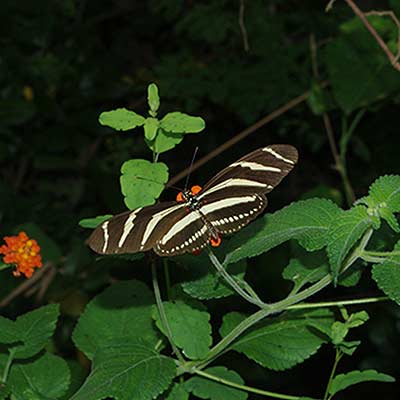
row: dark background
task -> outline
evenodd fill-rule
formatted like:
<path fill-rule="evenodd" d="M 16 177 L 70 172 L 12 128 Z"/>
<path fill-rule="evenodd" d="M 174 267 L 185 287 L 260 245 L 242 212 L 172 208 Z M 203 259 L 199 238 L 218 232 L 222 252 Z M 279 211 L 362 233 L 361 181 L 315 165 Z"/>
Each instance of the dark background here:
<path fill-rule="evenodd" d="M 343 1 L 337 1 L 330 12 L 324 12 L 325 3 L 313 1 L 244 1 L 244 33 L 239 24 L 240 1 L 214 0 L 205 1 L 161 0 L 154 1 L 94 0 L 2 0 L 0 7 L 0 232 L 2 236 L 18 231 L 18 225 L 34 222 L 55 241 L 62 255 L 54 263 L 57 273 L 42 296 L 19 296 L 0 311 L 11 318 L 48 301 L 61 302 L 63 313 L 56 340 L 57 351 L 69 358 L 80 358 L 69 338 L 74 324 L 86 301 L 116 279 L 138 278 L 150 281 L 149 272 L 144 263 L 138 261 L 134 268 L 120 260 L 96 261 L 83 244 L 89 233 L 78 226 L 79 219 L 125 210 L 119 184 L 119 168 L 129 158 L 151 158 L 141 128 L 121 134 L 100 126 L 97 120 L 100 112 L 120 107 L 127 107 L 143 115 L 147 114 L 146 87 L 153 81 L 159 86 L 161 100 L 160 115 L 176 110 L 203 117 L 207 126 L 203 132 L 187 136 L 179 146 L 159 158 L 169 166 L 171 178 L 189 165 L 195 147 L 199 146 L 198 159 L 295 97 L 313 88 L 314 104 L 304 102 L 255 132 L 192 173 L 191 182 L 203 184 L 219 169 L 257 147 L 275 143 L 290 143 L 298 148 L 301 160 L 295 170 L 269 198 L 271 212 L 299 199 L 314 196 L 330 197 L 347 208 L 341 179 L 335 168 L 321 113 L 328 112 L 339 145 L 343 121 L 350 123 L 361 109 L 365 112 L 347 147 L 347 168 L 350 181 L 357 198 L 366 194 L 369 185 L 382 174 L 400 173 L 399 152 L 399 131 L 400 73 L 391 67 L 383 53 Z M 352 334 L 363 343 L 352 358 L 345 357 L 338 372 L 360 368 L 374 368 L 398 377 L 400 311 L 394 304 L 386 303 L 367 307 L 371 320 Z M 325 387 L 333 360 L 333 349 L 326 347 L 304 364 L 282 373 L 267 371 L 234 352 L 220 359 L 240 373 L 248 385 L 286 393 L 320 396 Z M 247 276 L 266 302 L 282 298 L 290 287 L 279 275 L 287 263 L 292 246 L 288 244 L 250 262 Z M 380 295 L 367 270 L 356 287 L 325 290 L 317 299 L 339 299 Z M 400 391 L 397 384 L 369 384 L 356 386 L 338 398 L 366 398 L 397 399 Z M 217 321 L 228 310 L 249 310 L 241 302 L 228 299 L 209 303 Z M 20 284 L 8 271 L 1 271 L 0 297 L 4 297 Z M 400 9 L 394 1 L 362 1 L 364 9 Z M 383 18 L 386 23 L 377 28 L 387 42 L 396 40 L 396 29 L 389 19 Z M 312 36 L 317 46 L 318 77 L 313 67 L 310 46 Z M 162 199 L 175 198 L 174 190 L 165 190 Z M 327 89 L 319 90 L 317 82 L 328 81 Z M 179 268 L 172 271 L 173 279 L 179 280 Z M 249 50 L 245 49 L 244 38 L 247 33 Z M 381 233 L 394 240 L 389 231 Z"/>

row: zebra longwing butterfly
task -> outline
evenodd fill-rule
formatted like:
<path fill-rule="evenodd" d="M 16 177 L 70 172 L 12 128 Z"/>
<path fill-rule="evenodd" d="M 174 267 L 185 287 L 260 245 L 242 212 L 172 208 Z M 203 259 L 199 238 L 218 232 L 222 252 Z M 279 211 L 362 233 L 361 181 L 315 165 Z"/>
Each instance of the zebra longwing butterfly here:
<path fill-rule="evenodd" d="M 270 192 L 291 171 L 298 159 L 297 149 L 289 145 L 271 145 L 251 152 L 221 171 L 203 187 L 195 186 L 178 194 L 176 201 L 164 202 L 119 214 L 104 222 L 94 230 L 87 242 L 94 251 L 101 254 L 130 253 L 146 251 L 152 249 L 160 256 L 169 256 L 198 251 L 210 244 L 217 247 L 220 243 L 222 235 L 237 231 L 246 225 L 264 210 L 267 204 L 265 194 Z"/>

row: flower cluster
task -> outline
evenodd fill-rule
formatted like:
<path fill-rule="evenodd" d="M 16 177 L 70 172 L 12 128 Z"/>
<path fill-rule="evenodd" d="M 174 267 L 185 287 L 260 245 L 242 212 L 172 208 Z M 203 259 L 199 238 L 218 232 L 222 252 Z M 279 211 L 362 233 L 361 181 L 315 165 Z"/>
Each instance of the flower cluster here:
<path fill-rule="evenodd" d="M 30 239 L 25 232 L 21 232 L 16 236 L 7 236 L 3 238 L 7 244 L 0 246 L 0 254 L 4 254 L 3 262 L 7 264 L 15 264 L 16 268 L 13 272 L 14 276 L 19 276 L 22 274 L 29 278 L 32 276 L 35 267 L 39 268 L 42 267 L 42 261 L 40 253 L 40 248 L 35 239 Z"/>

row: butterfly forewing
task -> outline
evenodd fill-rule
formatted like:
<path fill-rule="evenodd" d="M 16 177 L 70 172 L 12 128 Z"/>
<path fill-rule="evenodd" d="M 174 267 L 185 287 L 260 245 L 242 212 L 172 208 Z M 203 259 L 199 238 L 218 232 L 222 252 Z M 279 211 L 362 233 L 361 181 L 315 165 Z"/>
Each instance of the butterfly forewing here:
<path fill-rule="evenodd" d="M 280 183 L 283 178 L 292 170 L 298 159 L 298 155 L 297 151 L 293 146 L 287 145 L 272 145 L 254 151 L 228 166 L 219 173 L 206 184 L 199 198 L 206 201 L 237 195 L 260 193 L 264 194 L 269 192 Z"/>

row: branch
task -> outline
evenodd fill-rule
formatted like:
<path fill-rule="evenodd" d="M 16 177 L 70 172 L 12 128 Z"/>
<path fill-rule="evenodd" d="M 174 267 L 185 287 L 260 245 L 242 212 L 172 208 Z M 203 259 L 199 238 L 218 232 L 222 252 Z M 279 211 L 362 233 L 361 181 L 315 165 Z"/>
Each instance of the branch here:
<path fill-rule="evenodd" d="M 308 91 L 294 98 L 282 106 L 261 119 L 254 124 L 235 135 L 234 137 L 221 145 L 193 164 L 190 171 L 193 172 L 201 166 L 209 161 L 221 153 L 227 150 L 235 144 L 243 139 L 263 126 L 269 123 L 286 112 L 307 100 L 311 93 L 312 92 Z M 166 187 L 169 187 L 175 184 L 186 176 L 189 172 L 190 168 L 186 168 L 175 176 L 167 183 Z M 328 83 L 325 81 L 320 84 L 321 88 L 325 87 Z"/>
<path fill-rule="evenodd" d="M 360 19 L 375 39 L 384 52 L 385 52 L 393 67 L 400 72 L 400 64 L 398 60 L 399 54 L 396 56 L 392 53 L 384 41 L 374 28 L 369 22 L 367 18 L 365 12 L 364 14 L 352 0 L 345 0 L 345 1 L 353 11 Z"/>

